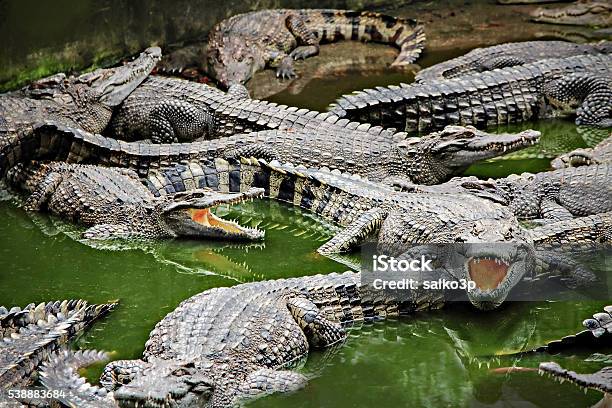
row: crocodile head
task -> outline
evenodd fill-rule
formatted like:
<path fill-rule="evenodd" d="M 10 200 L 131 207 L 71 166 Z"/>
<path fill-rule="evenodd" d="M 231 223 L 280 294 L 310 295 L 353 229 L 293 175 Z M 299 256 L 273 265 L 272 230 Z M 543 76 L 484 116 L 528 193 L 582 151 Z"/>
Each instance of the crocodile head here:
<path fill-rule="evenodd" d="M 139 85 L 146 79 L 161 57 L 161 49 L 158 47 L 150 47 L 141 53 L 136 59 L 122 66 L 111 68 L 98 69 L 92 72 L 80 75 L 74 79 L 74 84 L 85 84 L 98 96 L 98 101 L 106 106 L 111 107 L 117 106 Z"/>
<path fill-rule="evenodd" d="M 155 359 L 144 366 L 132 380 L 114 391 L 113 396 L 121 408 L 133 408 L 137 407 L 146 408 L 192 408 L 205 406 L 209 400 L 213 389 L 212 381 L 196 367 L 193 362 L 186 362 L 175 360 L 166 360 Z"/>
<path fill-rule="evenodd" d="M 447 126 L 442 131 L 429 134 L 420 138 L 408 138 L 402 141 L 398 145 L 402 163 L 402 167 L 412 181 L 418 184 L 437 184 L 445 181 L 454 175 L 460 174 L 469 166 L 477 161 L 495 157 L 530 146 L 538 142 L 541 133 L 533 130 L 528 130 L 515 134 L 492 134 L 478 130 L 470 126 Z"/>
<path fill-rule="evenodd" d="M 207 59 L 209 70 L 214 77 L 221 85 L 227 89 L 232 85 L 245 83 L 259 70 L 265 68 L 265 62 L 258 47 L 251 44 L 245 43 L 241 38 L 226 38 L 223 43 L 223 47 L 214 47 L 208 52 Z"/>
<path fill-rule="evenodd" d="M 542 375 L 546 375 L 560 382 L 568 381 L 579 387 L 586 389 L 591 389 L 599 391 L 606 394 L 612 393 L 612 366 L 605 367 L 595 373 L 587 374 L 581 374 L 565 369 L 555 362 L 544 362 L 539 365 L 538 372 Z"/>
<path fill-rule="evenodd" d="M 503 242 L 495 243 L 463 243 L 456 246 L 454 257 L 450 264 L 449 272 L 459 279 L 463 279 L 474 284 L 475 288 L 467 292 L 468 299 L 476 307 L 483 310 L 490 310 L 499 307 L 507 297 L 511 289 L 518 284 L 527 273 L 535 268 L 535 253 L 533 247 L 525 239 L 524 243 L 519 241 L 507 243 Z M 512 235 L 512 231 L 506 230 L 503 235 Z M 494 226 L 483 226 L 488 229 Z"/>
<path fill-rule="evenodd" d="M 207 189 L 203 189 L 172 195 L 169 200 L 164 200 L 158 206 L 162 223 L 169 231 L 170 235 L 182 237 L 240 240 L 259 240 L 264 238 L 264 231 L 254 228 L 243 226 L 234 221 L 226 220 L 214 214 L 211 210 L 220 205 L 227 204 L 231 205 L 255 198 L 263 197 L 264 190 L 260 188 L 251 188 L 247 191 L 240 193 L 225 193 Z"/>
<path fill-rule="evenodd" d="M 415 250 L 425 250 L 430 247 L 437 248 L 436 252 L 444 255 L 438 261 L 443 269 L 455 279 L 472 284 L 475 288 L 467 291 L 467 297 L 475 307 L 485 310 L 493 309 L 501 305 L 511 290 L 527 273 L 535 268 L 535 250 L 531 239 L 508 208 L 481 198 L 465 194 L 444 194 L 436 195 L 420 195 L 419 200 L 428 200 L 439 205 L 438 213 L 415 218 L 414 210 L 401 209 L 401 200 L 397 200 L 382 222 L 378 236 L 378 244 L 379 252 L 394 256 Z M 404 232 L 414 230 L 416 226 L 430 243 L 414 248 L 414 234 Z M 418 251 L 415 255 L 424 255 Z"/>
<path fill-rule="evenodd" d="M 25 96 L 30 99 L 37 99 L 51 102 L 46 105 L 46 111 L 40 114 L 45 119 L 60 120 L 61 123 L 75 125 L 90 132 L 99 133 L 105 128 L 110 120 L 113 108 L 118 105 L 141 83 L 145 80 L 161 56 L 161 51 L 157 46 L 147 49 L 133 61 L 119 67 L 100 69 L 74 77 L 67 77 L 63 74 L 57 74 L 34 82 L 23 90 Z"/>
<path fill-rule="evenodd" d="M 564 7 L 558 8 L 539 8 L 530 13 L 533 21 L 556 24 L 575 25 L 604 26 L 609 26 L 612 22 L 612 7 L 609 3 L 602 1 L 579 1 Z"/>

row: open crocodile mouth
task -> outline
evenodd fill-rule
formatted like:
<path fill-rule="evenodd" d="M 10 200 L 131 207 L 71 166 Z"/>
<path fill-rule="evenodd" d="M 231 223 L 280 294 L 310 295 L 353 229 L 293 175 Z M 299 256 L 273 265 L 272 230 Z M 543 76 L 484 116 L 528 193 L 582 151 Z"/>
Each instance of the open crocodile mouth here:
<path fill-rule="evenodd" d="M 208 207 L 204 209 L 188 209 L 189 215 L 193 221 L 205 227 L 212 228 L 218 228 L 229 234 L 242 234 L 245 229 L 255 232 L 260 230 L 239 225 L 237 222 L 223 219 L 215 215 Z"/>
<path fill-rule="evenodd" d="M 506 260 L 496 257 L 486 257 L 471 257 L 468 261 L 468 269 L 470 278 L 481 291 L 492 291 L 499 287 L 507 275 L 511 265 Z"/>
<path fill-rule="evenodd" d="M 178 193 L 172 196 L 172 202 L 168 204 L 163 203 L 163 220 L 168 228 L 177 236 L 186 237 L 244 240 L 260 240 L 264 238 L 265 231 L 239 224 L 236 220 L 228 220 L 214 213 L 215 208 L 227 205 L 231 207 L 237 204 L 255 199 L 263 196 L 263 189 L 257 188 L 252 188 L 245 192 L 237 193 L 226 193 L 205 189 L 201 189 L 188 192 Z"/>

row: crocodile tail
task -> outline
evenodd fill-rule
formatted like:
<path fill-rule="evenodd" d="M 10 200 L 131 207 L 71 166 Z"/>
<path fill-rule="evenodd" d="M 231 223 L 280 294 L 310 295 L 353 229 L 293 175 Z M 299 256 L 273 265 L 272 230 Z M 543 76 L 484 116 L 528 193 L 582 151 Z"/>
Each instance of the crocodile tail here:
<path fill-rule="evenodd" d="M 318 11 L 323 20 L 318 24 L 317 19 L 313 16 L 315 9 L 309 16 L 309 27 L 317 33 L 322 42 L 332 42 L 344 39 L 346 40 L 383 43 L 395 45 L 400 49 L 400 53 L 391 66 L 400 66 L 414 63 L 420 55 L 424 47 L 425 41 L 425 34 L 423 25 L 416 20 L 395 17 L 384 14 L 366 11 L 324 10 Z"/>
<path fill-rule="evenodd" d="M 69 407 L 95 407 L 100 408 L 113 407 L 117 406 L 112 398 L 112 394 L 105 389 L 90 384 L 78 374 L 78 369 L 86 367 L 109 359 L 109 355 L 104 352 L 93 350 L 71 351 L 73 350 L 61 350 L 51 355 L 47 362 L 43 363 L 43 367 L 40 375 L 42 384 L 49 390 L 59 390 L 64 391 L 58 398 L 63 404 Z"/>
<path fill-rule="evenodd" d="M 23 309 L 13 308 L 4 313 L 5 308 L 1 308 L 2 324 L 11 324 L 11 328 L 2 330 L 8 336 L 0 340 L 0 354 L 4 366 L 0 370 L 0 384 L 7 387 L 27 384 L 37 370 L 40 363 L 48 354 L 80 334 L 98 318 L 115 308 L 116 302 L 89 305 L 85 300 L 67 300 L 62 302 L 56 302 L 42 303 L 37 306 L 30 305 Z"/>

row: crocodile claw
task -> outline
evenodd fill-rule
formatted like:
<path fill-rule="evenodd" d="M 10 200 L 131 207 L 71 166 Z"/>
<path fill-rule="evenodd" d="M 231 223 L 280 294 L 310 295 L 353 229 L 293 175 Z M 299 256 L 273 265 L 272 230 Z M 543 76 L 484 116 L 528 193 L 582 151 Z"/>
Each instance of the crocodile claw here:
<path fill-rule="evenodd" d="M 292 59 L 290 56 L 286 56 L 281 62 L 276 71 L 276 77 L 283 79 L 290 79 L 297 76 L 293 68 Z"/>

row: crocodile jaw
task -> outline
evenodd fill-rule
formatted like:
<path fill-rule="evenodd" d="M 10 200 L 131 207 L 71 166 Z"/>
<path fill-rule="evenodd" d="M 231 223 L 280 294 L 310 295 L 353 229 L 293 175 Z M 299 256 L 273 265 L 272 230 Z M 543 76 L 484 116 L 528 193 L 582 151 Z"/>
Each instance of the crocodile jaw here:
<path fill-rule="evenodd" d="M 540 363 L 538 371 L 540 375 L 546 375 L 560 382 L 568 381 L 584 389 L 593 389 L 608 394 L 612 393 L 612 367 L 605 367 L 596 373 L 590 374 L 581 374 L 565 369 L 558 364 L 553 362 L 545 362 Z"/>
<path fill-rule="evenodd" d="M 135 60 L 116 68 L 101 69 L 79 76 L 75 81 L 89 84 L 99 97 L 99 101 L 107 107 L 115 107 L 122 103 L 132 91 L 146 79 L 157 63 L 161 58 L 161 49 L 158 47 L 150 47 L 141 53 Z"/>
<path fill-rule="evenodd" d="M 499 243 L 489 248 L 481 249 L 477 243 L 467 256 L 463 267 L 466 278 L 475 285 L 475 289 L 468 291 L 468 297 L 471 303 L 480 310 L 491 310 L 497 308 L 503 303 L 510 291 L 522 278 L 530 267 L 533 256 L 527 246 L 516 243 Z"/>
<path fill-rule="evenodd" d="M 165 226 L 172 235 L 179 237 L 205 238 L 239 240 L 260 240 L 264 238 L 264 231 L 254 228 L 243 226 L 234 221 L 224 219 L 214 214 L 211 210 L 220 205 L 226 204 L 233 205 L 248 200 L 261 197 L 264 189 L 253 188 L 246 192 L 240 193 L 225 193 L 208 190 L 198 190 L 184 194 L 178 194 L 172 197 L 172 202 L 161 209 L 161 217 Z"/>

